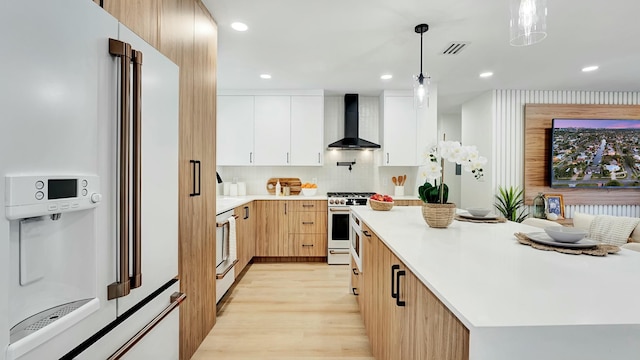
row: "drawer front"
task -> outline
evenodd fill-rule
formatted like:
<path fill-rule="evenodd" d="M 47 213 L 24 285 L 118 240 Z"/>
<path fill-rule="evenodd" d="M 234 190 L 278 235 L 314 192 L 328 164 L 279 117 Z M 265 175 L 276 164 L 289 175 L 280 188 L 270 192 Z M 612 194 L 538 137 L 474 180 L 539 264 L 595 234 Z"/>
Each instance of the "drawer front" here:
<path fill-rule="evenodd" d="M 288 205 L 292 212 L 327 212 L 327 200 L 322 201 L 318 200 L 291 200 L 293 201 L 288 201 Z"/>
<path fill-rule="evenodd" d="M 317 256 L 327 256 L 327 239 L 325 234 L 289 234 L 289 245 L 291 256 L 300 256 L 304 257 Z"/>
<path fill-rule="evenodd" d="M 352 256 L 351 259 L 350 267 L 351 277 L 351 288 L 349 289 L 352 294 L 356 296 L 356 299 L 359 304 L 360 285 L 360 280 L 361 276 L 356 265 L 355 260 Z"/>
<path fill-rule="evenodd" d="M 289 234 L 327 234 L 327 214 L 318 212 L 292 212 L 289 217 Z"/>

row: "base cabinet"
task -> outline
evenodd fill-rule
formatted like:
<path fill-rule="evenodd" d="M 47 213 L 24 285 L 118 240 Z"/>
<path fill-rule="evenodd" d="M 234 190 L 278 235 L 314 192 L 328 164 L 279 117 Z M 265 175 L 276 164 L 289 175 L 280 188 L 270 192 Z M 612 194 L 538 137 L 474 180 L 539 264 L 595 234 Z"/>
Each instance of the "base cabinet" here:
<path fill-rule="evenodd" d="M 363 225 L 364 244 L 362 274 L 362 289 L 359 299 L 367 333 L 376 359 L 381 360 L 411 359 L 416 360 L 469 360 L 469 331 L 422 283 L 380 240 L 367 226 Z"/>
<path fill-rule="evenodd" d="M 256 217 L 254 213 L 254 206 L 252 202 L 234 209 L 234 214 L 237 218 L 236 223 L 236 245 L 238 262 L 235 266 L 235 277 L 237 278 L 256 253 L 255 244 L 256 246 L 255 235 L 255 221 Z"/>
<path fill-rule="evenodd" d="M 255 211 L 257 220 L 256 225 L 256 256 L 265 257 L 319 257 L 327 255 L 327 212 L 326 201 L 287 200 L 261 200 L 256 202 L 256 207 Z"/>

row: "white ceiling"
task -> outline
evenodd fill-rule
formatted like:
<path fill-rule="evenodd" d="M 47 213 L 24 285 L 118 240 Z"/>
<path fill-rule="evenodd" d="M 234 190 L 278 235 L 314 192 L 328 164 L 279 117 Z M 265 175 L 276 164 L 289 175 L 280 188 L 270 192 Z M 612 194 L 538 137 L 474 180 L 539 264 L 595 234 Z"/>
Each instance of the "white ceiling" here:
<path fill-rule="evenodd" d="M 412 77 L 420 72 L 420 36 L 413 31 L 416 24 L 429 23 L 430 29 L 424 36 L 424 68 L 438 84 L 440 112 L 458 112 L 461 103 L 489 89 L 514 89 L 640 91 L 640 2 L 635 0 L 548 0 L 547 38 L 540 43 L 526 47 L 509 46 L 509 0 L 202 0 L 218 23 L 218 88 L 223 89 L 324 89 L 330 94 L 359 93 L 363 95 L 379 95 L 382 90 L 412 89 Z M 442 51 L 452 41 L 471 42 L 458 56 L 442 55 Z M 245 32 L 232 31 L 230 24 L 236 21 L 245 22 L 250 28 Z M 600 70 L 590 73 L 581 72 L 582 66 L 600 65 Z M 482 79 L 477 75 L 484 71 L 494 71 L 493 78 Z M 385 81 L 379 78 L 384 73 L 393 73 L 393 79 Z M 269 80 L 259 79 L 261 73 L 269 73 L 274 77 Z"/>

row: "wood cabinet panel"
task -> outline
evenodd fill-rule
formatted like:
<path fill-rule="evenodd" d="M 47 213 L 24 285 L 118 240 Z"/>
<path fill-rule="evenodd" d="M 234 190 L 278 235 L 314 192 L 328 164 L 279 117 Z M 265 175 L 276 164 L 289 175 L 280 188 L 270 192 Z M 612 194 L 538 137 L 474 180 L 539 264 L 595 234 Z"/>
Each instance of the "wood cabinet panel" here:
<path fill-rule="evenodd" d="M 360 297 L 361 310 L 374 355 L 378 360 L 412 359 L 417 360 L 469 360 L 469 330 L 431 293 L 379 239 L 367 226 L 363 224 L 363 232 L 367 231 L 371 236 L 364 236 L 362 279 Z M 397 294 L 397 298 L 392 297 L 392 293 Z"/>
<path fill-rule="evenodd" d="M 319 212 L 292 212 L 289 217 L 289 234 L 326 234 L 327 230 L 327 214 Z"/>
<path fill-rule="evenodd" d="M 116 18 L 128 28 L 141 37 L 147 42 L 157 49 L 159 49 L 159 2 L 155 0 L 103 0 L 103 8 Z"/>
<path fill-rule="evenodd" d="M 322 201 L 318 200 L 290 200 L 289 205 L 291 211 L 296 212 L 309 212 L 313 211 L 322 212 L 327 212 L 327 200 Z"/>
<path fill-rule="evenodd" d="M 298 256 L 307 257 L 326 256 L 327 254 L 327 246 L 326 235 L 320 234 L 289 234 L 289 244 L 288 248 L 289 252 L 288 256 Z"/>
<path fill-rule="evenodd" d="M 358 269 L 354 259 L 355 258 L 351 257 L 350 264 L 350 281 L 352 294 L 355 296 L 360 310 L 362 313 L 362 305 L 360 299 L 360 292 L 362 291 L 361 282 L 362 276 Z"/>
<path fill-rule="evenodd" d="M 287 256 L 289 249 L 289 242 L 288 219 L 289 211 L 287 207 L 287 201 L 262 200 L 255 202 L 255 212 L 257 217 L 256 228 L 256 256 Z"/>
<path fill-rule="evenodd" d="M 255 254 L 255 229 L 254 220 L 253 203 L 250 203 L 234 209 L 234 215 L 238 217 L 236 221 L 236 226 L 237 256 L 238 262 L 235 267 L 235 277 L 237 278 Z"/>

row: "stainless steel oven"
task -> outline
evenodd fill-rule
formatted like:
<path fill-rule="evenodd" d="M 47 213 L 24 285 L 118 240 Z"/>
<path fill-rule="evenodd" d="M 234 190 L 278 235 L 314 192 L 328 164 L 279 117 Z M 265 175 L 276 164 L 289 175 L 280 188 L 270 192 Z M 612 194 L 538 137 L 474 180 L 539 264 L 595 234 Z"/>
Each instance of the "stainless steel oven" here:
<path fill-rule="evenodd" d="M 350 251 L 352 236 L 350 206 L 366 206 L 367 200 L 373 193 L 328 193 L 328 264 L 350 264 Z"/>

